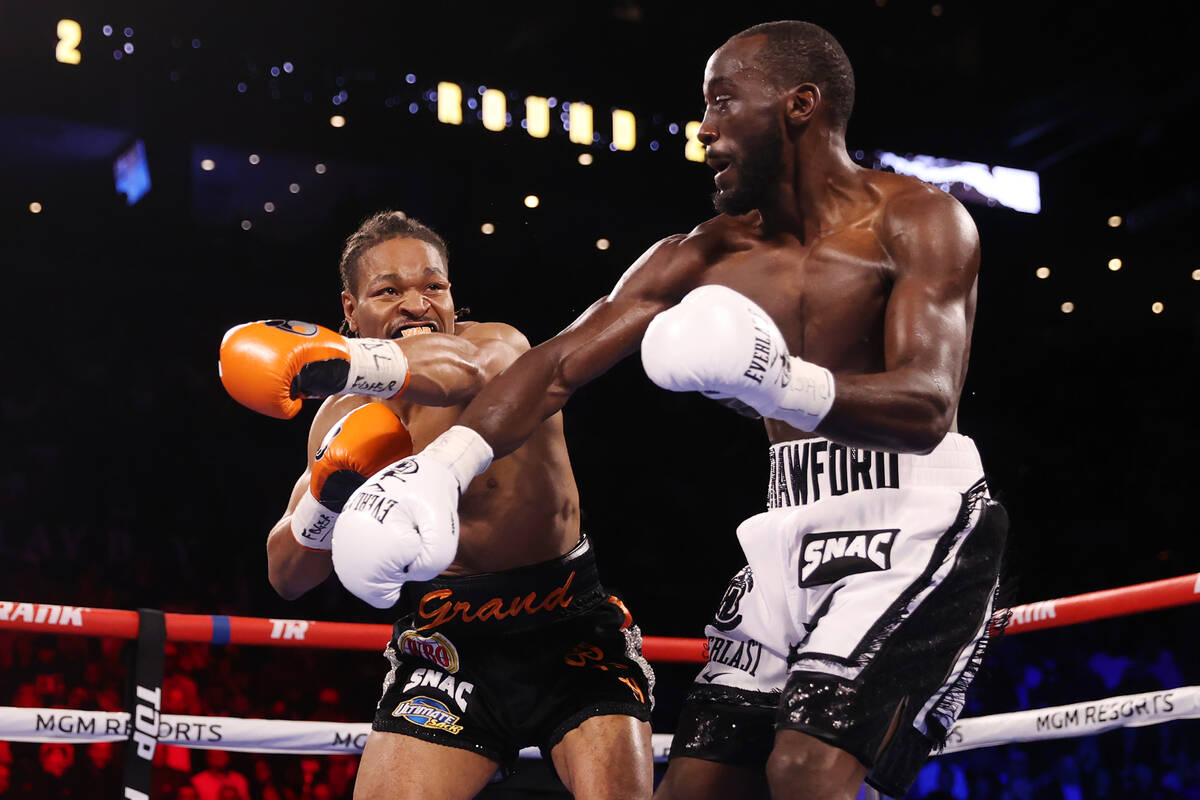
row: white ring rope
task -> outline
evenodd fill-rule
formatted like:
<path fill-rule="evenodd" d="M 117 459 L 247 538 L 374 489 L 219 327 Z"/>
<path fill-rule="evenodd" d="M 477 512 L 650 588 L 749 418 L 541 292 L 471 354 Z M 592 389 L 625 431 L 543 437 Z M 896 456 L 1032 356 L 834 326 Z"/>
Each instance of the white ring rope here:
<path fill-rule="evenodd" d="M 951 729 L 944 754 L 1011 743 L 1093 735 L 1124 727 L 1141 727 L 1175 720 L 1200 718 L 1200 685 L 1170 689 L 1031 710 L 962 719 Z M 370 729 L 370 723 L 277 720 L 162 714 L 158 721 L 158 743 L 185 747 L 248 752 L 302 754 L 361 753 Z M 0 707 L 0 740 L 23 742 L 63 742 L 124 741 L 128 739 L 129 713 L 42 708 Z M 666 761 L 672 738 L 671 734 L 653 734 L 654 761 Z M 521 757 L 540 757 L 536 747 L 522 749 Z"/>

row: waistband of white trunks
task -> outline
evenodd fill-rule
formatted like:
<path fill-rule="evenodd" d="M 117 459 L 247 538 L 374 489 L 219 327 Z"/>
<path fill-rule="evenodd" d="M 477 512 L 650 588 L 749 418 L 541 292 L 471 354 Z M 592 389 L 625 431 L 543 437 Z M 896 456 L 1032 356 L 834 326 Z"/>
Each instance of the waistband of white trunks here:
<path fill-rule="evenodd" d="M 846 446 L 820 437 L 777 443 L 770 446 L 770 476 L 768 486 L 768 508 L 783 508 L 805 505 L 832 496 L 867 490 L 944 486 L 966 491 L 983 476 L 982 463 L 974 442 L 967 436 L 950 432 L 933 451 L 927 454 L 893 453 Z"/>

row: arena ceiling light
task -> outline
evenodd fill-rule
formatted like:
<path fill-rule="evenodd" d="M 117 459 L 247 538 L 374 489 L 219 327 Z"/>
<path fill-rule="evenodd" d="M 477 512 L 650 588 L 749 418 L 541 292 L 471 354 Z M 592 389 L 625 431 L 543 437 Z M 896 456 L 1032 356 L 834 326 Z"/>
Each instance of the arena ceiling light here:
<path fill-rule="evenodd" d="M 1041 209 L 1040 178 L 1038 172 L 924 155 L 903 156 L 885 151 L 877 151 L 874 155 L 877 167 L 887 167 L 898 173 L 913 176 L 940 188 L 961 200 L 988 205 L 1000 205 L 1026 213 L 1039 213 Z"/>

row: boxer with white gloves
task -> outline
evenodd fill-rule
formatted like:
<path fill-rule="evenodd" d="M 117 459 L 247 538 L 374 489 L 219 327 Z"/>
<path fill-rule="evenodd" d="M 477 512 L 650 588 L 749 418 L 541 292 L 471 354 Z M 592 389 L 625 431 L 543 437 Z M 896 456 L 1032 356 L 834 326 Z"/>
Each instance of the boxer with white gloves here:
<path fill-rule="evenodd" d="M 390 608 L 398 601 L 404 583 L 411 581 L 430 581 L 449 568 L 456 554 L 459 540 L 457 502 L 475 476 L 485 471 L 491 462 L 491 451 L 465 429 L 457 426 L 442 434 L 420 453 L 382 468 L 348 498 L 343 517 L 339 522 L 333 556 L 335 570 L 343 585 L 358 597 L 379 608 Z M 424 501 L 394 509 L 386 495 L 402 485 Z M 452 465 L 446 472 L 429 467 L 444 463 Z M 462 458 L 468 448 L 476 448 L 468 460 Z M 470 469 L 455 462 L 469 460 Z"/>
<path fill-rule="evenodd" d="M 957 413 L 967 369 L 980 257 L 978 233 L 967 211 L 951 196 L 912 177 L 859 167 L 846 151 L 845 129 L 854 101 L 854 72 L 835 38 L 812 23 L 790 20 L 760 24 L 735 35 L 710 57 L 704 73 L 705 114 L 696 135 L 713 169 L 717 217 L 653 245 L 600 300 L 558 335 L 525 354 L 482 390 L 459 417 L 455 438 L 470 445 L 421 466 L 447 487 L 482 464 L 470 454 L 489 451 L 501 461 L 563 407 L 573 392 L 640 348 L 649 377 L 667 389 L 696 391 L 761 414 L 771 445 L 768 511 L 744 522 L 737 535 L 751 567 L 740 580 L 753 584 L 754 612 L 718 613 L 712 635 L 772 654 L 764 662 L 783 667 L 772 686 L 719 659 L 719 646 L 685 706 L 668 770 L 655 795 L 663 800 L 770 795 L 778 800 L 850 800 L 867 780 L 890 796 L 902 796 L 957 716 L 985 642 L 1006 527 L 1003 509 L 989 499 L 976 446 L 957 432 Z M 399 483 L 386 494 L 396 520 L 428 498 Z M 750 596 L 746 586 L 733 585 L 729 597 Z M 441 524 L 453 525 L 448 506 Z"/>
<path fill-rule="evenodd" d="M 520 332 L 502 323 L 458 322 L 450 290 L 445 242 L 431 229 L 396 212 L 382 212 L 367 219 L 346 242 L 341 264 L 345 337 L 307 323 L 273 321 L 240 326 L 227 334 L 221 349 L 221 379 L 237 401 L 270 416 L 292 418 L 305 398 L 330 395 L 315 415 L 309 436 L 309 467 L 295 486 L 287 511 L 267 539 L 270 582 L 285 598 L 296 598 L 335 573 L 345 588 L 375 608 L 395 607 L 398 620 L 386 650 L 388 673 L 356 778 L 355 798 L 473 798 L 524 746 L 541 745 L 568 786 L 613 797 L 649 798 L 654 784 L 649 711 L 653 672 L 640 655 L 640 635 L 622 605 L 600 584 L 589 540 L 580 531 L 579 499 L 563 435 L 561 414 L 540 421 L 525 444 L 493 463 L 491 451 L 455 422 L 467 401 L 530 346 Z M 604 672 L 572 666 L 576 649 L 585 645 L 605 655 Z M 407 485 L 422 501 L 400 507 L 386 496 Z"/>
<path fill-rule="evenodd" d="M 290 515 L 290 529 L 297 542 L 306 549 L 320 551 L 332 550 L 334 526 L 348 498 L 367 478 L 388 463 L 412 454 L 412 440 L 407 429 L 391 410 L 379 403 L 367 403 L 356 408 L 334 424 L 313 456 L 309 469 L 308 491 L 303 493 Z"/>
<path fill-rule="evenodd" d="M 789 354 L 782 333 L 766 312 L 748 298 L 724 286 L 706 285 L 689 292 L 678 305 L 657 315 L 648 326 L 641 345 L 642 364 L 648 377 L 659 387 L 677 392 L 696 391 L 716 399 L 733 399 L 753 409 L 761 417 L 780 420 L 802 431 L 814 431 L 830 410 L 834 397 L 834 381 L 831 371 Z"/>

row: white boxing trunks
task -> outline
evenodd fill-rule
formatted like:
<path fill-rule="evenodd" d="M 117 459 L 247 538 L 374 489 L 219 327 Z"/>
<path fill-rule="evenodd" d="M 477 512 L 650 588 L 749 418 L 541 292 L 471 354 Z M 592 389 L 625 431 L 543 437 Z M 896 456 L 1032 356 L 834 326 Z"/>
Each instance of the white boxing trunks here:
<path fill-rule="evenodd" d="M 961 711 L 966 688 L 979 664 L 990 625 L 1007 521 L 1003 508 L 989 498 L 979 455 L 970 438 L 950 433 L 931 454 L 919 455 L 866 451 L 815 438 L 772 445 L 767 511 L 744 521 L 737 534 L 749 565 L 733 580 L 712 623 L 706 628 L 710 656 L 685 705 L 672 754 L 747 765 L 766 761 L 776 728 L 799 730 L 849 752 L 871 769 L 867 780 L 887 794 L 900 797 Z M 885 735 L 898 714 L 900 725 L 884 749 Z"/>

